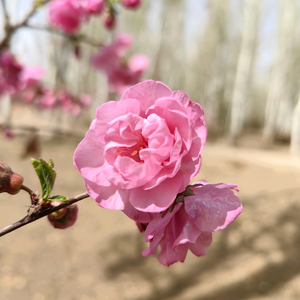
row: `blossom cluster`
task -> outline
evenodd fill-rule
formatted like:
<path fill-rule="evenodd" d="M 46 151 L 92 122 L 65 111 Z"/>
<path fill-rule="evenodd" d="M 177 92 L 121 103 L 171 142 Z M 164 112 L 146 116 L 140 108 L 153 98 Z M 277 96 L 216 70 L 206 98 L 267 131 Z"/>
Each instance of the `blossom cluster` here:
<path fill-rule="evenodd" d="M 91 57 L 91 64 L 98 70 L 100 70 L 106 74 L 110 90 L 115 91 L 121 94 L 130 87 L 135 84 L 139 82 L 142 75 L 144 71 L 148 68 L 149 64 L 149 60 L 146 56 L 141 54 L 137 54 L 133 55 L 130 59 L 125 59 L 126 50 L 131 47 L 132 43 L 132 38 L 127 34 L 123 33 L 118 35 L 112 43 L 100 49 L 99 52 Z"/>
<path fill-rule="evenodd" d="M 38 108 L 61 108 L 69 112 L 75 116 L 79 115 L 84 107 L 87 107 L 90 103 L 90 98 L 88 95 L 84 95 L 77 97 L 64 90 L 56 91 L 48 87 L 44 86 L 41 80 L 44 74 L 43 68 L 37 67 L 27 67 L 18 62 L 10 52 L 6 51 L 2 51 L 0 54 L 0 97 L 4 94 L 8 94 L 12 95 L 14 100 L 19 100 L 25 103 L 29 103 L 33 104 Z"/>
<path fill-rule="evenodd" d="M 160 245 L 161 250 L 158 259 L 164 265 L 168 266 L 178 261 L 184 262 L 188 250 L 198 256 L 204 255 L 212 239 L 212 232 L 224 229 L 242 212 L 242 204 L 233 191 L 238 189 L 234 184 L 211 184 L 205 181 L 199 181 L 190 186 L 190 181 L 198 174 L 201 164 L 201 153 L 204 148 L 207 132 L 203 111 L 200 105 L 191 101 L 186 93 L 179 91 L 171 91 L 164 83 L 147 80 L 132 87 L 124 92 L 119 102 L 111 101 L 100 106 L 96 112 L 96 118 L 92 123 L 85 137 L 78 146 L 74 154 L 74 165 L 83 177 L 88 194 L 103 208 L 123 211 L 128 217 L 134 220 L 140 231 L 145 233 L 145 241 L 150 243 L 149 247 L 142 252 L 143 256 L 156 254 Z"/>
<path fill-rule="evenodd" d="M 92 16 L 103 15 L 103 22 L 106 28 L 110 29 L 114 27 L 116 22 L 116 10 L 115 5 L 118 3 L 122 4 L 125 8 L 133 9 L 137 8 L 140 4 L 140 0 L 98 0 L 56 0 L 50 4 L 48 13 L 49 17 L 50 24 L 54 27 L 64 31 L 71 34 L 77 31 L 80 27 L 82 22 L 88 20 Z"/>

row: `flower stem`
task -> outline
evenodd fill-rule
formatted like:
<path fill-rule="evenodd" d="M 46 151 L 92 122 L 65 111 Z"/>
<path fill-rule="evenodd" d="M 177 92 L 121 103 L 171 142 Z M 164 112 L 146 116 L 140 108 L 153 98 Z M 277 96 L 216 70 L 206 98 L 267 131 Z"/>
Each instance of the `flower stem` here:
<path fill-rule="evenodd" d="M 38 211 L 35 213 L 29 213 L 22 219 L 0 230 L 0 237 L 5 235 L 17 229 L 26 225 L 43 217 L 62 208 L 66 207 L 74 203 L 89 197 L 88 193 L 86 192 L 84 193 L 71 198 L 66 202 L 64 202 L 57 206 L 51 206 L 51 207 L 44 210 Z"/>
<path fill-rule="evenodd" d="M 24 185 L 23 186 L 22 184 L 21 189 L 27 192 L 27 194 L 28 192 L 30 196 L 35 193 L 31 190 L 31 189 Z"/>

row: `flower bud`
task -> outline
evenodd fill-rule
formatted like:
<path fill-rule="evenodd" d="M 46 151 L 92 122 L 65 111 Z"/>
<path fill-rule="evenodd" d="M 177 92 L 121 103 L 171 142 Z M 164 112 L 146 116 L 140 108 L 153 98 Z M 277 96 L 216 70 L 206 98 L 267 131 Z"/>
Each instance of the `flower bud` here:
<path fill-rule="evenodd" d="M 57 211 L 52 213 L 47 216 L 48 220 L 50 223 L 54 228 L 63 229 L 67 228 L 71 226 L 76 222 L 78 213 L 78 207 L 76 203 L 73 203 L 73 204 L 63 208 Z M 57 206 L 63 202 L 59 201 L 53 201 L 52 204 L 53 206 Z"/>
<path fill-rule="evenodd" d="M 115 27 L 116 19 L 114 14 L 113 13 L 109 13 L 106 17 L 105 15 L 104 21 L 105 22 L 103 22 L 106 28 L 110 30 L 114 28 Z"/>
<path fill-rule="evenodd" d="M 20 190 L 22 186 L 24 180 L 22 176 L 18 174 L 13 172 L 9 166 L 1 160 L 0 161 L 0 193 L 6 192 L 12 195 L 13 195 L 17 194 Z"/>
<path fill-rule="evenodd" d="M 122 0 L 122 3 L 125 7 L 134 9 L 138 7 L 140 5 L 141 1 L 139 0 Z"/>

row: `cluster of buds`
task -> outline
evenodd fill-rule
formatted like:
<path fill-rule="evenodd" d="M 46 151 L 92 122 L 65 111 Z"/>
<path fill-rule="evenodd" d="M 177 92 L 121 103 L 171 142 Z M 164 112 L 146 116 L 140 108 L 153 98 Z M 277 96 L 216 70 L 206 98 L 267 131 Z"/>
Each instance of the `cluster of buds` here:
<path fill-rule="evenodd" d="M 21 189 L 24 180 L 22 176 L 18 174 L 13 172 L 9 166 L 0 159 L 0 193 L 4 193 L 5 192 L 10 194 L 13 195 L 18 194 Z"/>
<path fill-rule="evenodd" d="M 78 207 L 76 203 L 73 203 L 73 204 L 58 210 L 52 213 L 47 216 L 49 222 L 54 228 L 61 229 L 65 229 L 71 226 L 76 222 L 78 213 Z M 51 203 L 54 207 L 59 205 L 63 202 L 59 201 L 52 201 Z"/>
<path fill-rule="evenodd" d="M 119 3 L 126 8 L 132 9 L 136 9 L 140 4 L 141 0 L 55 0 L 49 7 L 49 12 L 48 12 L 50 24 L 54 27 L 58 29 L 62 30 L 68 33 L 75 33 L 80 27 L 82 22 L 88 20 L 92 16 L 103 15 L 103 23 L 107 29 L 113 29 L 116 23 L 116 16 L 117 12 L 116 5 Z"/>

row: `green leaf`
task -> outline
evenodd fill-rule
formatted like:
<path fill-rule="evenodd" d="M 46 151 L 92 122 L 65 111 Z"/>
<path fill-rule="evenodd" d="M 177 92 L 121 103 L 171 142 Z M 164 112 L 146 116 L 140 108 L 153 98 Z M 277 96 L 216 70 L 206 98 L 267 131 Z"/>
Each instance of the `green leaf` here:
<path fill-rule="evenodd" d="M 54 160 L 52 159 L 50 159 L 48 164 L 49 164 L 52 169 L 54 169 Z"/>
<path fill-rule="evenodd" d="M 57 201 L 68 202 L 68 200 L 65 196 L 59 195 L 55 195 L 57 196 L 53 196 L 47 199 L 49 201 Z"/>
<path fill-rule="evenodd" d="M 48 163 L 42 159 L 39 160 L 31 159 L 32 164 L 39 178 L 42 190 L 42 197 L 46 199 L 48 198 L 53 188 L 56 176 L 56 172 L 53 170 L 52 166 L 54 166 L 53 160 L 52 160 Z"/>

